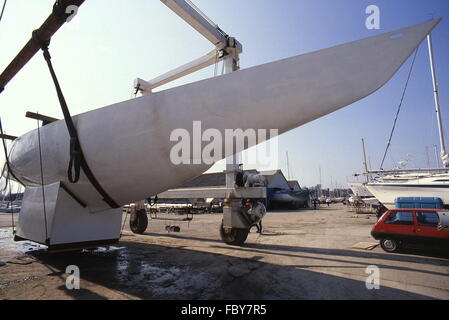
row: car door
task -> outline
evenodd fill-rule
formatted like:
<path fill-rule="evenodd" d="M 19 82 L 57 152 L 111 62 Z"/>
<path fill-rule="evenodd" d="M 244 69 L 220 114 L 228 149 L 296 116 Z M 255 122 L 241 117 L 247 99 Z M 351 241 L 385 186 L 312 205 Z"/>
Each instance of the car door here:
<path fill-rule="evenodd" d="M 424 212 L 416 212 L 417 220 L 418 224 L 417 227 L 417 235 L 425 240 L 440 239 L 440 240 L 445 239 L 449 239 L 449 230 L 438 230 L 438 226 L 440 222 L 438 212 L 428 212 L 422 211 Z"/>
<path fill-rule="evenodd" d="M 393 211 L 387 218 L 384 223 L 386 233 L 392 235 L 396 238 L 400 240 L 414 240 L 416 237 L 416 228 L 414 215 L 414 211 Z"/>

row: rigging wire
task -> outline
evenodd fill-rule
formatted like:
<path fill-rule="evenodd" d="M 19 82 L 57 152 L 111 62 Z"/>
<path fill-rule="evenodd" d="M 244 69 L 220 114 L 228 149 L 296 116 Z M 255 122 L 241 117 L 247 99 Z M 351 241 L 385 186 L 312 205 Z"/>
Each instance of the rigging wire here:
<path fill-rule="evenodd" d="M 122 238 L 123 233 L 127 219 L 129 214 L 128 210 L 126 210 L 126 213 L 125 218 L 122 225 L 119 238 Z"/>
<path fill-rule="evenodd" d="M 217 49 L 215 58 L 214 71 L 214 77 L 216 77 L 218 72 L 218 62 L 219 56 L 219 52 Z"/>
<path fill-rule="evenodd" d="M 3 6 L 0 14 L 0 20 L 1 22 L 4 13 L 7 1 L 8 0 L 4 0 Z"/>
<path fill-rule="evenodd" d="M 48 244 L 49 243 L 47 225 L 46 205 L 45 197 L 44 182 L 43 172 L 42 157 L 41 145 L 40 130 L 40 124 L 38 119 L 37 122 L 37 132 L 38 136 L 39 156 L 40 163 L 41 183 L 42 188 L 43 208 L 44 218 L 45 228 L 45 232 L 46 238 L 45 242 Z"/>
<path fill-rule="evenodd" d="M 222 66 L 221 75 L 224 75 L 225 71 L 225 60 L 222 61 Z"/>
<path fill-rule="evenodd" d="M 9 203 L 8 205 L 10 209 L 11 217 L 12 229 L 14 235 L 15 233 L 15 227 L 14 216 L 14 212 L 12 206 L 12 189 L 11 180 L 8 171 L 7 182 L 9 185 Z M 16 196 L 17 198 L 17 193 Z"/>
<path fill-rule="evenodd" d="M 4 137 L 4 133 L 2 125 L 1 118 L 0 119 L 0 132 L 2 135 L 2 141 L 5 157 L 5 161 L 7 172 L 5 186 L 5 198 L 6 196 L 6 191 L 9 186 L 9 205 L 10 209 L 12 226 L 13 234 L 15 233 L 15 227 L 14 218 L 13 214 L 14 214 L 12 207 L 12 199 L 11 201 L 12 193 L 11 179 L 10 177 L 11 171 L 9 167 L 9 160 L 7 150 L 6 142 Z M 2 173 L 2 178 L 5 168 L 5 167 L 4 166 Z"/>
<path fill-rule="evenodd" d="M 396 126 L 403 103 L 408 87 L 411 76 L 416 59 L 419 50 L 419 46 L 415 51 L 415 52 L 412 63 L 410 68 L 405 86 L 402 95 L 398 108 L 394 122 L 387 145 L 385 152 L 383 156 L 383 159 L 381 163 L 380 170 L 383 170 L 383 166 L 389 149 L 391 145 L 391 143 Z"/>

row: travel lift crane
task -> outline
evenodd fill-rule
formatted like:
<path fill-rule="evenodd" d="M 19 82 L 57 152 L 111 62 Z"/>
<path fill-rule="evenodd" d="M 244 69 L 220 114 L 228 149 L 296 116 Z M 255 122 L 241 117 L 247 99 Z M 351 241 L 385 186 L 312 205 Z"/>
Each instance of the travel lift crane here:
<path fill-rule="evenodd" d="M 29 240 L 46 245 L 52 249 L 111 244 L 119 240 L 122 223 L 122 206 L 135 200 L 162 193 L 198 176 L 211 167 L 206 163 L 195 166 L 186 164 L 176 165 L 166 158 L 172 147 L 161 135 L 169 135 L 172 128 L 187 128 L 194 120 L 201 119 L 210 128 L 215 128 L 222 134 L 228 129 L 249 128 L 265 130 L 275 128 L 281 134 L 340 109 L 373 93 L 389 81 L 425 38 L 440 23 L 439 19 L 349 43 L 235 72 L 227 75 L 189 84 L 154 94 L 146 94 L 138 99 L 124 101 L 92 110 L 88 113 L 71 116 L 53 68 L 48 50 L 48 42 L 70 15 L 70 5 L 81 5 L 84 0 L 57 0 L 52 13 L 38 30 L 34 31 L 32 38 L 0 76 L 0 93 L 8 83 L 33 56 L 39 49 L 43 50 L 65 120 L 41 119 L 49 124 L 30 131 L 15 139 L 6 162 L 8 175 L 26 186 L 14 240 Z M 221 232 L 226 242 L 233 244 L 242 243 L 248 232 L 250 221 L 245 221 L 249 214 L 255 216 L 254 211 L 264 213 L 261 206 L 244 206 L 246 213 L 236 209 L 242 208 L 241 199 L 264 198 L 265 188 L 239 188 L 232 184 L 232 188 L 217 188 L 216 193 L 227 199 Z M 233 56 L 230 70 L 238 68 L 238 54 L 232 53 L 239 46 L 229 38 L 221 48 L 225 57 Z M 224 158 L 253 146 L 256 142 L 248 142 L 248 146 L 237 144 L 235 151 L 225 150 Z M 182 8 L 183 1 L 172 1 L 172 6 Z M 206 101 L 211 112 L 205 112 L 200 106 Z M 185 10 L 192 16 L 199 15 L 199 11 Z M 242 185 L 242 175 L 239 171 L 238 186 Z M 152 113 L 162 108 L 168 112 Z M 273 112 L 274 105 L 281 112 Z M 152 183 L 152 178 L 160 181 L 156 184 Z M 245 114 L 239 114 L 238 110 L 245 110 Z M 131 164 L 129 158 L 137 160 Z"/>
<path fill-rule="evenodd" d="M 242 181 L 243 173 L 238 160 L 240 155 L 234 154 L 226 159 L 226 188 L 211 189 L 170 190 L 164 193 L 164 198 L 186 198 L 190 199 L 205 198 L 224 198 L 223 222 L 220 228 L 220 233 L 224 243 L 240 245 L 245 241 L 252 226 L 261 221 L 266 212 L 266 208 L 262 203 L 255 201 L 249 201 L 249 206 L 242 205 L 244 199 L 261 199 L 266 198 L 266 189 L 259 187 L 244 187 Z M 214 49 L 205 55 L 149 81 L 137 78 L 134 83 L 135 92 L 143 95 L 150 94 L 156 88 L 217 63 L 223 61 L 225 74 L 239 70 L 239 56 L 242 52 L 242 44 L 233 37 L 230 37 L 189 0 L 160 0 L 162 2 L 214 45 Z M 144 201 L 138 201 L 132 209 L 130 221 L 131 230 L 136 233 L 143 233 L 147 227 L 148 221 Z"/>

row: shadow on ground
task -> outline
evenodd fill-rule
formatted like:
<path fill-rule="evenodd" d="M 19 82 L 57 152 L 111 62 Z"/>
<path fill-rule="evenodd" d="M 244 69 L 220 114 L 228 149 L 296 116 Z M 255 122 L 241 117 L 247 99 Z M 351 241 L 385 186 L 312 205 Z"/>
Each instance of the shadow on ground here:
<path fill-rule="evenodd" d="M 420 257 L 379 255 L 348 250 L 334 250 L 258 244 L 248 244 L 242 248 L 232 248 L 254 253 L 250 258 L 237 258 L 222 254 L 201 252 L 185 248 L 178 248 L 121 241 L 118 248 L 114 250 L 98 250 L 69 253 L 49 254 L 42 250 L 30 254 L 51 270 L 53 275 L 60 278 L 61 285 L 57 288 L 76 299 L 104 299 L 111 298 L 94 292 L 82 284 L 86 281 L 136 298 L 149 299 L 284 299 L 431 299 L 431 297 L 382 286 L 380 290 L 367 290 L 365 282 L 303 269 L 302 266 L 282 266 L 259 261 L 267 250 L 288 252 L 280 254 L 292 254 L 311 253 L 320 255 L 317 259 L 340 262 L 335 256 L 365 258 L 373 256 L 384 259 L 404 259 L 403 261 L 419 262 Z M 81 276 L 81 290 L 67 290 L 65 286 L 65 270 L 68 265 L 75 265 L 79 267 Z M 359 268 L 366 268 L 366 264 L 361 264 Z M 43 295 L 43 299 L 52 299 Z"/>
<path fill-rule="evenodd" d="M 430 258 L 436 263 L 449 265 L 449 251 L 447 248 L 431 249 L 424 247 L 420 248 L 409 247 L 405 248 L 399 253 L 394 254 L 390 253 L 379 253 L 340 249 L 329 249 L 294 246 L 266 244 L 260 243 L 245 243 L 242 248 L 258 250 L 262 250 L 279 251 L 313 253 L 326 255 L 339 256 L 347 256 L 372 259 L 379 259 L 417 263 L 428 263 Z M 205 241 L 212 243 L 222 244 L 222 240 L 195 237 L 178 234 L 172 234 L 146 233 L 144 235 L 179 239 Z M 282 233 L 278 234 L 274 234 L 262 235 L 265 236 L 272 236 L 285 235 Z"/>

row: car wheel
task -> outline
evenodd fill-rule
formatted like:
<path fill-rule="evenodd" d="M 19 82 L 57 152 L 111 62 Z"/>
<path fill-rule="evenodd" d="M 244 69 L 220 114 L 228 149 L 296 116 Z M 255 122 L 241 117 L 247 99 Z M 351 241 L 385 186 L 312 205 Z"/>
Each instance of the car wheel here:
<path fill-rule="evenodd" d="M 388 238 L 389 239 L 382 239 L 380 242 L 380 244 L 383 250 L 390 253 L 394 252 L 398 252 L 400 248 L 399 242 L 396 240 Z"/>

